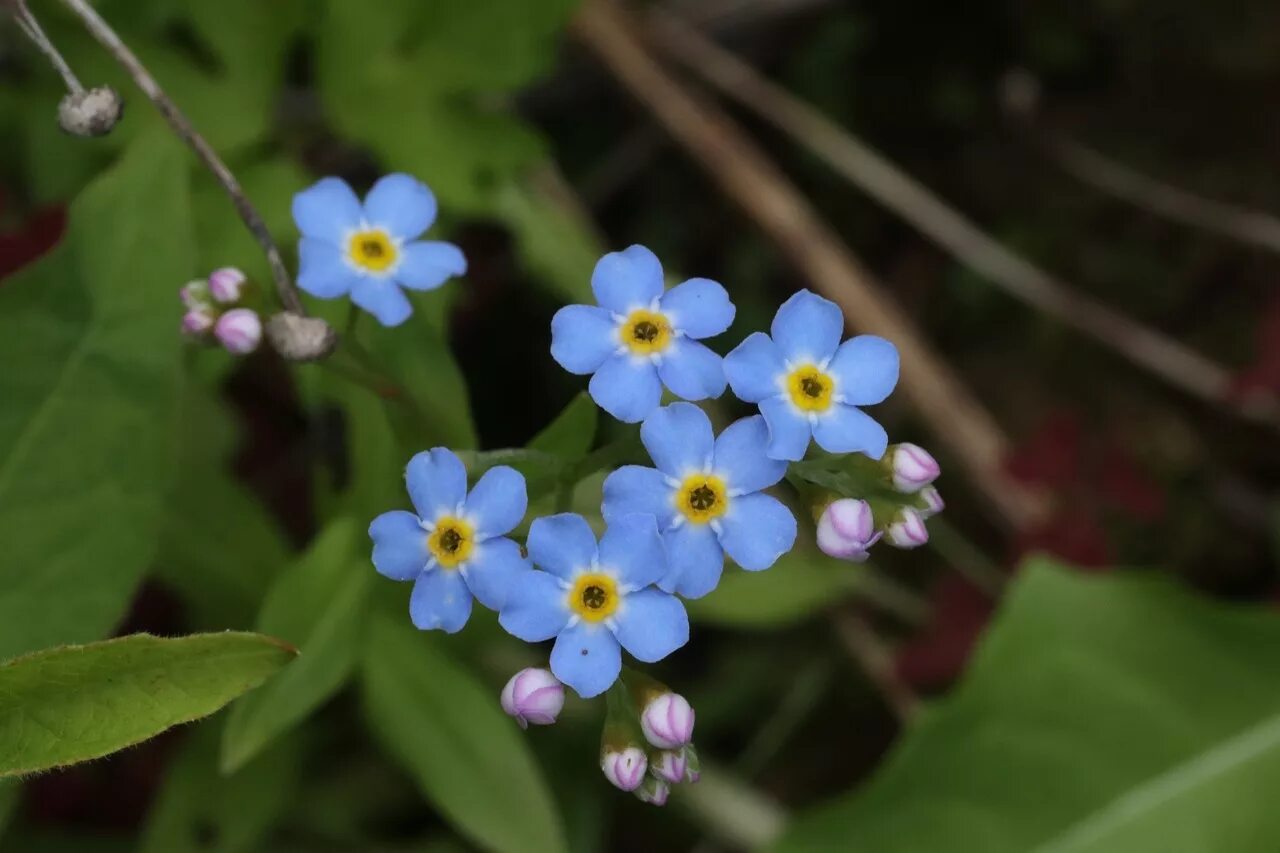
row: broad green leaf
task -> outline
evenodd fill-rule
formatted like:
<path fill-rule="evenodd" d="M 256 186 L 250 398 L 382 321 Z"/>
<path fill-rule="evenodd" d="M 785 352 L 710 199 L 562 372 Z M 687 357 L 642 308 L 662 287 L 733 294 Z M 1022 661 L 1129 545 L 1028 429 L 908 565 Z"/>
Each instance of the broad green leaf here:
<path fill-rule="evenodd" d="M 590 284 L 593 268 L 604 251 L 601 240 L 595 233 L 589 216 L 577 208 L 578 201 L 561 186 L 563 180 L 546 164 L 519 180 L 508 181 L 496 195 L 497 214 L 514 234 L 524 264 L 563 302 L 593 304 L 595 300 Z"/>
<path fill-rule="evenodd" d="M 415 631 L 406 621 L 378 616 L 371 627 L 364 668 L 365 705 L 373 732 L 385 751 L 405 767 L 427 797 L 458 830 L 482 848 L 500 853 L 550 853 L 567 850 L 558 811 L 521 731 L 500 711 L 497 692 L 485 688 L 466 670 L 440 650 L 437 638 Z"/>
<path fill-rule="evenodd" d="M 155 551 L 163 501 L 172 478 L 179 358 L 177 286 L 190 277 L 193 253 L 188 215 L 187 168 L 181 148 L 172 140 L 149 136 L 131 147 L 119 164 L 96 181 L 71 207 L 68 234 L 57 250 L 0 287 L 0 500 L 0 658 L 59 643 L 89 640 L 103 635 L 120 619 L 135 585 Z"/>
<path fill-rule="evenodd" d="M 1280 784 L 1280 619 L 1271 608 L 1249 608 L 1210 602 L 1157 575 L 1093 576 L 1071 573 L 1042 561 L 1029 565 L 1013 588 L 961 687 L 920 720 L 865 788 L 799 819 L 777 848 L 781 851 L 845 850 L 1052 853 L 1262 853 L 1276 849 L 1280 820 L 1273 793 Z"/>
<path fill-rule="evenodd" d="M 23 656 L 0 665 L 0 777 L 35 772 L 100 757 L 145 740 L 173 726 L 207 716 L 260 683 L 294 657 L 296 651 L 275 639 L 255 634 L 228 632 L 167 639 L 142 634 L 85 645 L 60 647 Z"/>
<path fill-rule="evenodd" d="M 193 728 L 171 766 L 142 830 L 140 853 L 243 853 L 275 848 L 265 843 L 269 832 L 292 803 L 299 778 L 301 752 L 295 739 L 281 740 L 231 776 L 222 774 L 218 768 L 219 727 L 211 722 Z"/>
<path fill-rule="evenodd" d="M 686 602 L 690 615 L 696 621 L 728 627 L 751 628 L 771 628 L 784 627 L 803 620 L 856 594 L 861 582 L 862 568 L 825 558 L 818 553 L 798 550 L 781 557 L 769 570 L 749 573 L 727 564 L 720 585 L 708 596 Z"/>
<path fill-rule="evenodd" d="M 232 709 L 223 738 L 221 764 L 225 773 L 233 772 L 334 695 L 347 681 L 357 659 L 369 585 L 374 574 L 367 552 L 367 539 L 354 522 L 344 519 L 330 525 L 302 558 L 276 581 L 264 602 L 257 627 L 263 633 L 280 638 L 297 646 L 301 656 L 267 684 L 239 700 Z"/>
<path fill-rule="evenodd" d="M 570 461 L 581 458 L 590 450 L 596 434 L 599 410 L 588 394 L 584 392 L 577 395 L 555 419 L 529 442 L 528 449 L 556 455 Z"/>

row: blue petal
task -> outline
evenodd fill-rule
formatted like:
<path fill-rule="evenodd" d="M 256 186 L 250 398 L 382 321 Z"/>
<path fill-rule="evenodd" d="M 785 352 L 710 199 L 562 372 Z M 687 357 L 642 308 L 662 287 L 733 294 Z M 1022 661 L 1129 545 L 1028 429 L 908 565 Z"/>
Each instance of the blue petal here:
<path fill-rule="evenodd" d="M 524 517 L 528 506 L 525 476 L 507 466 L 496 466 L 485 472 L 472 490 L 465 503 L 465 511 L 474 525 L 477 537 L 482 540 L 507 533 L 518 525 Z"/>
<path fill-rule="evenodd" d="M 553 516 L 537 518 L 532 522 L 527 539 L 527 546 L 530 558 L 535 565 L 565 580 L 570 580 L 581 570 L 589 567 L 596 558 L 597 546 L 595 535 L 587 522 L 580 514 L 563 513 Z"/>
<path fill-rule="evenodd" d="M 467 263 L 460 248 L 449 242 L 421 241 L 407 244 L 401 247 L 401 260 L 394 273 L 394 279 L 404 287 L 416 290 L 432 290 L 440 286 L 451 277 L 463 275 L 467 269 Z"/>
<path fill-rule="evenodd" d="M 790 298 L 779 308 L 771 327 L 771 334 L 785 360 L 793 364 L 803 362 L 822 363 L 835 353 L 840 342 L 844 326 L 843 315 L 836 304 L 807 290 L 803 290 Z"/>
<path fill-rule="evenodd" d="M 769 432 L 769 442 L 766 453 L 772 458 L 784 460 L 797 461 L 804 457 L 813 429 L 807 417 L 797 412 L 788 400 L 777 398 L 771 398 L 760 402 L 760 410 L 766 421 Z"/>
<path fill-rule="evenodd" d="M 412 240 L 427 230 L 436 218 L 437 204 L 434 195 L 426 185 L 409 175 L 403 174 L 391 174 L 382 178 L 375 184 L 366 197 L 364 205 L 364 217 L 370 225 L 383 227 L 394 237 L 404 240 Z"/>
<path fill-rule="evenodd" d="M 599 546 L 599 561 L 601 565 L 616 570 L 620 581 L 627 587 L 638 589 L 658 582 L 667 572 L 667 562 L 663 544 L 657 528 L 655 517 L 651 515 L 632 514 L 622 516 L 610 522 L 601 538 Z"/>
<path fill-rule="evenodd" d="M 717 282 L 703 278 L 693 278 L 673 287 L 660 298 L 660 307 L 673 327 L 691 338 L 700 339 L 717 335 L 727 330 L 734 320 L 736 310 L 725 288 Z"/>
<path fill-rule="evenodd" d="M 505 603 L 499 615 L 499 621 L 503 628 L 516 637 L 527 642 L 540 642 L 558 635 L 567 624 L 570 614 L 566 601 L 567 594 L 562 582 L 554 576 L 544 572 L 533 571 L 520 574 L 508 591 Z"/>
<path fill-rule="evenodd" d="M 626 423 L 635 423 L 642 420 L 657 408 L 661 400 L 662 388 L 655 366 L 648 359 L 636 359 L 624 353 L 607 358 L 589 382 L 589 392 L 598 405 L 615 418 Z"/>
<path fill-rule="evenodd" d="M 882 402 L 893 391 L 899 377 L 899 355 L 896 346 L 884 338 L 868 335 L 853 337 L 840 346 L 828 369 L 837 379 L 836 393 L 847 403 L 853 405 L 870 405 Z"/>
<path fill-rule="evenodd" d="M 834 404 L 828 412 L 818 418 L 813 428 L 814 437 L 820 447 L 832 453 L 862 452 L 873 459 L 880 459 L 886 451 L 888 439 L 885 429 L 871 417 L 853 406 Z"/>
<path fill-rule="evenodd" d="M 442 446 L 416 454 L 408 463 L 405 475 L 408 492 L 419 516 L 424 520 L 433 521 L 443 514 L 454 514 L 466 499 L 467 480 L 465 467 L 457 455 Z"/>
<path fill-rule="evenodd" d="M 666 529 L 674 518 L 673 491 L 665 476 L 657 469 L 632 465 L 618 468 L 606 478 L 603 488 L 602 514 L 608 523 L 624 515 L 635 513 L 646 513 L 654 516 L 660 528 Z"/>
<path fill-rule="evenodd" d="M 728 488 L 737 493 L 755 492 L 773 485 L 781 480 L 787 469 L 787 461 L 771 459 L 767 453 L 769 430 L 762 416 L 757 415 L 738 420 L 722 431 L 715 443 L 714 468 L 725 481 Z"/>
<path fill-rule="evenodd" d="M 552 336 L 551 353 L 554 360 L 569 372 L 579 375 L 590 374 L 599 369 L 605 360 L 620 348 L 616 334 L 617 324 L 610 313 L 604 309 L 593 306 L 569 305 L 558 310 L 552 320 Z"/>
<path fill-rule="evenodd" d="M 689 620 L 683 604 L 672 595 L 650 588 L 627 595 L 616 618 L 614 632 L 621 645 L 635 658 L 646 663 L 657 662 L 686 644 L 689 638 Z"/>
<path fill-rule="evenodd" d="M 363 211 L 359 200 L 346 182 L 334 177 L 326 177 L 293 197 L 292 210 L 294 221 L 303 235 L 340 245 L 348 231 L 357 228 L 361 222 Z"/>
<path fill-rule="evenodd" d="M 459 572 L 439 568 L 423 574 L 414 585 L 410 600 L 410 613 L 413 624 L 421 630 L 440 629 L 452 634 L 460 630 L 467 622 L 472 609 L 472 596 Z"/>
<path fill-rule="evenodd" d="M 722 548 L 714 532 L 708 525 L 685 524 L 680 527 L 666 532 L 663 537 L 670 568 L 668 574 L 659 583 L 660 588 L 689 599 L 699 598 L 714 590 L 718 584 L 723 568 L 724 558 Z"/>
<path fill-rule="evenodd" d="M 678 402 L 657 410 L 646 419 L 641 428 L 641 439 L 658 469 L 665 474 L 677 478 L 682 478 L 691 472 L 704 470 L 712 460 L 714 449 L 714 437 L 711 423 L 702 409 L 690 403 Z"/>
<path fill-rule="evenodd" d="M 752 494 L 733 499 L 728 513 L 723 517 L 720 541 L 729 557 L 744 569 L 755 571 L 769 568 L 782 555 L 792 550 L 797 534 L 797 523 L 790 510 L 775 498 L 764 494 Z"/>
<path fill-rule="evenodd" d="M 584 699 L 596 696 L 604 692 L 616 681 L 621 669 L 621 651 L 617 639 L 604 625 L 581 622 L 559 634 L 550 657 L 551 670 L 558 679 L 572 688 Z"/>
<path fill-rule="evenodd" d="M 394 580 L 405 581 L 412 580 L 424 571 L 430 557 L 426 544 L 427 535 L 420 525 L 419 518 L 411 513 L 400 511 L 391 511 L 380 515 L 374 519 L 369 528 L 369 534 L 373 542 L 372 560 L 376 570 L 381 574 Z"/>
<path fill-rule="evenodd" d="M 754 332 L 725 357 L 723 366 L 728 382 L 736 396 L 747 403 L 756 403 L 782 393 L 780 378 L 786 371 L 780 351 L 773 341 L 764 333 Z"/>
<path fill-rule="evenodd" d="M 662 294 L 664 284 L 662 268 L 658 259 L 651 251 L 641 245 L 634 245 L 623 251 L 607 254 L 600 259 L 594 269 L 591 282 L 598 304 L 614 313 L 625 315 L 635 307 L 647 307 Z"/>
<path fill-rule="evenodd" d="M 678 396 L 688 400 L 700 400 L 719 397 L 725 391 L 726 381 L 721 357 L 701 343 L 685 338 L 672 340 L 658 364 L 658 374 L 664 384 Z"/>
<path fill-rule="evenodd" d="M 364 275 L 359 277 L 352 289 L 351 296 L 353 302 L 373 315 L 382 326 L 391 327 L 401 325 L 412 313 L 412 307 L 400 287 L 391 279 Z"/>
<path fill-rule="evenodd" d="M 299 271 L 296 284 L 304 291 L 318 298 L 329 299 L 347 294 L 361 276 L 346 264 L 344 252 L 336 244 L 313 238 L 305 237 L 299 241 Z"/>
<path fill-rule="evenodd" d="M 480 603 L 491 610 L 501 610 L 505 605 L 511 590 L 525 573 L 532 573 L 532 566 L 522 554 L 518 544 L 510 539 L 496 538 L 476 544 L 474 553 L 460 569 L 471 592 Z"/>

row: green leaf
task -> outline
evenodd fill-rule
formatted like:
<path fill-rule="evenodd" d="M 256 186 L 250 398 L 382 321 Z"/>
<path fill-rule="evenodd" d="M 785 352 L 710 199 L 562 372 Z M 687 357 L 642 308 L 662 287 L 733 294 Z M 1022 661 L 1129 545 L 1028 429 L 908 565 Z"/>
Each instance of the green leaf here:
<path fill-rule="evenodd" d="M 379 617 L 372 623 L 364 668 L 365 701 L 372 730 L 384 749 L 406 768 L 426 796 L 458 830 L 482 848 L 503 853 L 552 853 L 567 850 L 559 814 L 520 730 L 500 711 L 497 692 L 488 689 L 440 650 L 437 639 L 389 617 Z"/>
<path fill-rule="evenodd" d="M 221 764 L 225 773 L 233 772 L 334 695 L 347 682 L 357 658 L 369 584 L 374 574 L 367 553 L 357 557 L 357 546 L 363 547 L 368 543 L 353 521 L 346 519 L 331 524 L 305 555 L 276 581 L 264 602 L 257 630 L 295 644 L 302 654 L 264 687 L 243 697 L 232 708 L 223 739 Z"/>
<path fill-rule="evenodd" d="M 284 739 L 229 777 L 218 772 L 219 726 L 208 723 L 193 728 L 168 772 L 141 836 L 140 853 L 246 853 L 257 850 L 277 849 L 263 844 L 268 834 L 289 806 L 293 805 L 298 780 L 301 752 L 295 739 Z"/>
<path fill-rule="evenodd" d="M 163 501 L 173 475 L 173 439 L 177 404 L 179 339 L 176 288 L 192 274 L 192 257 L 185 161 L 176 141 L 149 137 L 132 146 L 118 165 L 98 179 L 71 207 L 68 235 L 53 253 L 0 287 L 0 499 L 0 658 L 55 644 L 93 639 L 105 634 L 121 617 L 135 585 L 155 551 Z"/>
<path fill-rule="evenodd" d="M 825 558 L 818 553 L 796 550 L 780 558 L 770 569 L 760 572 L 745 572 L 728 565 L 719 585 L 713 593 L 700 599 L 687 601 L 686 606 L 692 619 L 705 623 L 738 628 L 780 628 L 799 622 L 855 594 L 861 583 L 864 572 L 858 567 Z"/>
<path fill-rule="evenodd" d="M 1272 793 L 1280 784 L 1280 623 L 1273 610 L 1207 602 L 1158 575 L 1089 576 L 1068 572 L 1041 560 L 1027 568 L 1013 588 L 963 684 L 918 723 L 865 788 L 799 819 L 777 849 L 783 851 L 846 850 L 1053 853 L 1248 853 L 1274 850 L 1280 822 Z"/>
<path fill-rule="evenodd" d="M 0 665 L 0 777 L 35 772 L 104 756 L 149 738 L 173 726 L 206 716 L 257 685 L 295 656 L 295 650 L 271 638 L 254 634 L 228 632 L 167 639 L 142 634 L 80 646 L 62 647 L 30 654 Z"/>
<path fill-rule="evenodd" d="M 529 442 L 528 449 L 559 456 L 573 462 L 587 454 L 593 444 L 597 428 L 599 411 L 595 403 L 585 391 L 576 396 L 554 420 Z"/>

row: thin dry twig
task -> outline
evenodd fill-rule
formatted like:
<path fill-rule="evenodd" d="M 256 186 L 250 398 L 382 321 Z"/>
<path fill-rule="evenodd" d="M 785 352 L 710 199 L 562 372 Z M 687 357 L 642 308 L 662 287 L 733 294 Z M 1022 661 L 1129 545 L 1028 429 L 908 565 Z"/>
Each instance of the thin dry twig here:
<path fill-rule="evenodd" d="M 617 79 L 651 110 L 672 136 L 686 148 L 795 264 L 815 288 L 840 306 L 851 329 L 881 335 L 894 341 L 901 351 L 903 387 L 930 426 L 967 470 L 984 496 L 1006 524 L 1017 528 L 1032 523 L 1044 510 L 1043 500 L 1006 476 L 1003 465 L 1009 446 L 1007 438 L 948 365 L 934 353 L 899 307 L 881 292 L 872 277 L 767 156 L 721 111 L 684 87 L 664 71 L 637 38 L 638 29 L 629 15 L 610 3 L 592 0 L 583 5 L 573 27 L 578 38 L 601 58 Z"/>
<path fill-rule="evenodd" d="M 198 133 L 178 107 L 167 95 L 142 63 L 104 19 L 84 0 L 61 0 L 78 17 L 91 34 L 117 61 L 129 74 L 136 84 L 155 105 L 174 131 L 194 152 L 230 197 L 240 217 L 266 255 L 280 300 L 289 312 L 304 316 L 306 312 L 282 259 L 280 252 L 259 213 L 245 194 L 234 175 L 204 138 Z"/>
<path fill-rule="evenodd" d="M 0 0 L 0 8 L 9 10 L 19 28 L 35 46 L 47 58 L 51 65 L 63 80 L 69 93 L 75 95 L 83 93 L 84 87 L 57 48 L 47 37 L 38 21 L 30 11 L 25 0 Z"/>
<path fill-rule="evenodd" d="M 920 708 L 920 700 L 909 686 L 898 677 L 891 654 L 862 615 L 850 610 L 833 610 L 828 616 L 845 649 L 863 671 L 882 696 L 901 724 L 909 724 L 916 716 Z"/>
<path fill-rule="evenodd" d="M 827 162 L 837 172 L 903 218 L 944 249 L 1016 297 L 1084 333 L 1188 394 L 1231 410 L 1242 417 L 1276 428 L 1280 426 L 1280 400 L 1266 391 L 1237 396 L 1232 372 L 1188 347 L 1083 294 L 1003 246 L 900 169 L 817 110 L 759 75 L 754 69 L 672 16 L 652 11 L 650 31 L 658 45 L 731 98 L 773 123 Z"/>

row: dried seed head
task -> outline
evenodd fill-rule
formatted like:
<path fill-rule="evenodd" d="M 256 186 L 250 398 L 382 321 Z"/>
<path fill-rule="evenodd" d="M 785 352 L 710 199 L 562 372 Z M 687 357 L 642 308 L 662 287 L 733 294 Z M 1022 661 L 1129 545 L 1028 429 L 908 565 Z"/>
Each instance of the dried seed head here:
<path fill-rule="evenodd" d="M 58 106 L 58 123 L 63 131 L 78 137 L 98 137 L 109 133 L 122 116 L 124 103 L 119 94 L 110 87 L 104 86 L 65 95 Z"/>
<path fill-rule="evenodd" d="M 288 361 L 310 361 L 322 359 L 331 353 L 336 346 L 338 339 L 335 330 L 322 319 L 284 312 L 272 316 L 267 325 L 267 335 L 273 347 Z"/>

